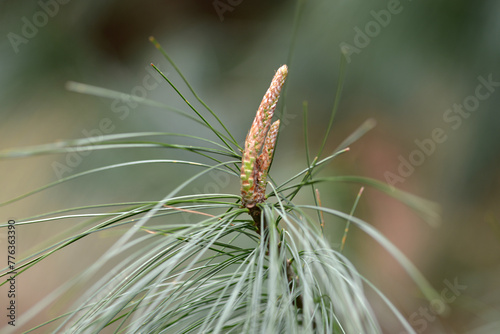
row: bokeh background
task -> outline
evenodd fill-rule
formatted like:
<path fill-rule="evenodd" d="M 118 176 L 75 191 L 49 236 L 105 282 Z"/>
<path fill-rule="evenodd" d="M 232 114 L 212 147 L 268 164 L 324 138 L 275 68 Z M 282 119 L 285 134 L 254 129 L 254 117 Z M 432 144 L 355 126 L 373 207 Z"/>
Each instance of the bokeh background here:
<path fill-rule="evenodd" d="M 500 332 L 500 64 L 500 1 L 488 0 L 397 1 L 393 0 L 349 1 L 305 0 L 297 17 L 298 1 L 83 1 L 42 1 L 0 2 L 0 150 L 54 142 L 63 139 L 82 138 L 101 129 L 103 119 L 111 120 L 103 127 L 110 133 L 153 131 L 188 133 L 215 139 L 204 129 L 163 109 L 144 106 L 129 107 L 127 117 L 117 111 L 114 100 L 73 93 L 64 88 L 69 80 L 134 94 L 145 81 L 155 87 L 147 91 L 147 97 L 186 111 L 190 110 L 164 81 L 153 79 L 150 62 L 162 69 L 191 101 L 195 101 L 173 69 L 147 38 L 154 35 L 207 104 L 219 115 L 241 144 L 274 71 L 287 61 L 290 69 L 286 93 L 280 109 L 285 119 L 271 173 L 276 182 L 283 181 L 305 167 L 302 103 L 308 100 L 309 146 L 316 153 L 323 137 L 337 90 L 342 45 L 350 45 L 346 79 L 334 127 L 325 151 L 331 152 L 366 119 L 375 118 L 377 126 L 325 169 L 324 175 L 362 175 L 388 182 L 387 176 L 400 174 L 395 186 L 440 204 L 443 223 L 432 228 L 409 208 L 375 190 L 365 190 L 356 214 L 378 228 L 415 263 L 445 299 L 431 304 L 423 299 L 405 272 L 381 247 L 353 227 L 349 232 L 345 252 L 365 275 L 390 298 L 419 333 L 496 333 Z M 161 198 L 194 170 L 165 166 L 117 170 L 66 183 L 0 209 L 2 223 L 64 208 L 103 203 Z M 79 282 L 65 300 L 49 304 L 40 315 L 26 322 L 22 317 L 29 308 L 96 261 L 123 231 L 90 237 L 45 260 L 18 278 L 19 331 L 61 314 L 87 282 Z M 57 180 L 54 163 L 68 164 L 68 155 L 62 154 L 0 161 L 0 203 Z M 96 151 L 76 162 L 64 176 L 112 163 L 151 158 L 184 158 L 186 153 L 169 150 L 145 149 L 139 150 Z M 78 222 L 77 218 L 18 228 L 18 247 L 22 256 L 32 253 Z M 322 204 L 349 212 L 360 187 L 332 184 L 320 187 Z M 237 193 L 239 180 L 207 179 L 193 186 L 192 191 Z M 346 222 L 327 217 L 327 238 L 338 248 Z M 373 303 L 387 333 L 398 333 L 400 329 L 374 294 Z M 460 114 L 450 109 L 471 102 L 473 111 Z M 473 100 L 483 79 L 493 83 L 479 92 L 489 96 Z M 429 144 L 436 130 L 446 137 L 445 142 Z M 433 313 L 445 302 L 450 311 L 438 317 Z M 293 21 L 298 18 L 299 25 L 292 49 Z M 6 233 L 0 233 L 1 254 L 5 254 Z M 7 300 L 5 287 L 0 287 L 2 311 Z M 415 142 L 427 142 L 428 154 L 414 153 L 423 150 Z M 411 159 L 417 163 L 410 169 L 400 166 Z"/>

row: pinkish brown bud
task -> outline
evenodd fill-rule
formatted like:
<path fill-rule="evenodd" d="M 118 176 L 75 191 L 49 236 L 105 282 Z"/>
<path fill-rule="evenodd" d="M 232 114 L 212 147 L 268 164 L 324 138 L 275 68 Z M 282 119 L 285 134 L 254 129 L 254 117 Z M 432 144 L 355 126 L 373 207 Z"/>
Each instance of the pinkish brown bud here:
<path fill-rule="evenodd" d="M 279 68 L 274 77 L 269 88 L 263 98 L 246 139 L 242 160 L 241 175 L 241 193 L 244 206 L 250 207 L 264 200 L 265 185 L 265 181 L 271 161 L 279 125 L 279 121 L 275 122 L 272 128 L 266 138 L 266 134 L 271 126 L 271 121 L 283 86 L 288 73 L 288 69 L 286 64 Z M 262 154 L 258 156 L 259 152 L 263 145 L 265 146 Z"/>

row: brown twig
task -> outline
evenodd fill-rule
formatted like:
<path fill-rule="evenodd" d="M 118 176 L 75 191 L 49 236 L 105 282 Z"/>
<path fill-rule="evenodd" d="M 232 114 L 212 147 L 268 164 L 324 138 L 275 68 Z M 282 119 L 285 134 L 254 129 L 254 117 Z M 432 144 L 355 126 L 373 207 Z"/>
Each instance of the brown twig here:
<path fill-rule="evenodd" d="M 254 222 L 254 225 L 258 234 L 262 236 L 263 234 L 260 228 L 261 226 L 261 219 L 263 223 L 264 231 L 270 226 L 267 224 L 265 216 L 262 218 L 262 210 L 258 205 L 248 208 L 251 216 Z M 288 259 L 285 259 L 284 262 L 286 270 L 287 281 L 289 287 L 290 293 L 293 293 L 293 287 L 298 286 L 299 282 L 298 278 L 292 266 L 292 261 Z M 303 299 L 300 293 L 295 299 L 293 303 L 299 309 L 303 310 Z M 281 242 L 278 245 L 278 252 L 281 252 Z M 270 251 L 268 243 L 268 254 Z"/>

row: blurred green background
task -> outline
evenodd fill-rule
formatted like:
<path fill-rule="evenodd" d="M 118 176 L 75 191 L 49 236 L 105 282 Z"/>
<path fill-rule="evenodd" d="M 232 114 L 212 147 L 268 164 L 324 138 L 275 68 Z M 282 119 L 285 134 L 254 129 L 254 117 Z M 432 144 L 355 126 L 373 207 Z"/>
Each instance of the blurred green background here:
<path fill-rule="evenodd" d="M 356 214 L 378 228 L 416 264 L 444 298 L 431 304 L 423 299 L 402 268 L 371 239 L 352 227 L 345 250 L 360 271 L 393 300 L 418 333 L 496 333 L 500 331 L 500 113 L 500 2 L 495 0 L 397 1 L 319 1 L 304 0 L 289 70 L 282 129 L 271 174 L 276 183 L 287 179 L 305 167 L 302 103 L 308 100 L 310 147 L 313 153 L 320 146 L 332 108 L 339 72 L 341 46 L 348 46 L 348 67 L 340 106 L 326 152 L 331 152 L 368 117 L 376 120 L 378 126 L 351 147 L 351 151 L 334 161 L 323 173 L 330 175 L 358 174 L 387 182 L 390 174 L 395 186 L 441 204 L 442 224 L 437 228 L 430 227 L 406 206 L 374 190 L 365 191 Z M 67 92 L 66 81 L 75 81 L 134 94 L 146 91 L 146 97 L 191 112 L 167 83 L 152 76 L 151 62 L 167 74 L 190 101 L 195 101 L 173 69 L 147 38 L 154 35 L 185 74 L 196 91 L 226 124 L 241 144 L 276 68 L 288 61 L 297 2 L 293 1 L 88 1 L 42 1 L 0 2 L 0 150 L 54 142 L 62 139 L 83 138 L 88 134 L 152 131 L 187 133 L 216 139 L 201 127 L 160 108 L 127 105 L 119 101 Z M 195 171 L 185 167 L 160 166 L 107 172 L 58 186 L 0 209 L 2 222 L 60 209 L 91 204 L 138 200 L 158 200 Z M 1 188 L 0 203 L 58 179 L 54 166 L 74 164 L 64 176 L 113 163 L 152 158 L 179 159 L 187 157 L 185 152 L 154 149 L 95 151 L 79 160 L 64 154 L 0 161 Z M 20 325 L 28 308 L 94 262 L 112 243 L 119 233 L 91 237 L 46 260 L 19 278 Z M 77 222 L 69 220 L 19 228 L 18 244 L 23 256 Z M 360 187 L 331 184 L 320 187 L 323 205 L 349 211 Z M 238 181 L 214 177 L 193 185 L 192 191 L 238 193 Z M 398 333 L 399 327 L 375 295 L 373 302 L 387 333 Z M 346 223 L 328 217 L 326 222 L 329 241 L 338 246 Z M 65 311 L 56 303 L 20 328 L 24 329 Z M 451 311 L 438 318 L 434 314 L 446 302 Z M 1 287 L 2 310 L 7 295 Z M 2 232 L 0 239 L 3 249 L 7 238 Z M 172 143 L 185 141 L 174 137 Z"/>

